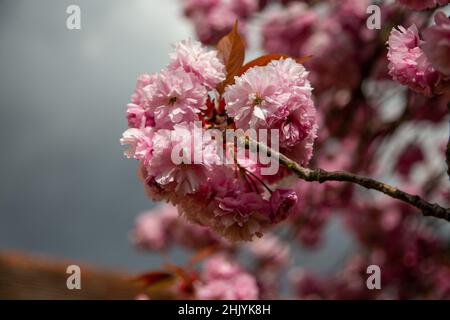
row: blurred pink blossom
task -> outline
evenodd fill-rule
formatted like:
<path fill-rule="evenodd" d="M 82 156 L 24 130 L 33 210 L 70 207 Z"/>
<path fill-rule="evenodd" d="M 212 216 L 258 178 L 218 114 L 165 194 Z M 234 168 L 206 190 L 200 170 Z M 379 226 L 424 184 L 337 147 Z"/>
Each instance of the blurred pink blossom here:
<path fill-rule="evenodd" d="M 204 266 L 204 275 L 201 282 L 196 284 L 196 298 L 201 299 L 239 300 L 251 300 L 258 299 L 259 291 L 255 278 L 244 271 L 236 262 L 232 262 L 226 257 L 222 255 L 216 255 L 208 259 Z"/>
<path fill-rule="evenodd" d="M 197 225 L 190 222 L 185 219 L 179 217 L 177 208 L 168 204 L 164 205 L 143 213 L 136 219 L 135 225 L 131 235 L 134 243 L 140 248 L 148 250 L 158 250 L 165 249 L 176 244 L 185 248 L 199 250 L 207 246 L 215 244 L 219 244 L 223 247 L 228 246 L 222 240 L 207 227 Z"/>
<path fill-rule="evenodd" d="M 148 112 L 147 108 L 148 106 L 143 89 L 154 81 L 156 75 L 142 74 L 144 75 L 139 76 L 137 82 L 135 90 L 131 98 L 131 102 L 127 106 L 127 114 L 128 126 L 131 128 L 140 128 L 150 126 L 154 126 L 154 120 L 152 114 Z"/>
<path fill-rule="evenodd" d="M 443 12 L 438 12 L 435 17 L 436 24 L 424 30 L 423 35 L 425 42 L 423 46 L 424 51 L 431 63 L 435 68 L 446 76 L 450 77 L 450 17 L 446 17 Z"/>
<path fill-rule="evenodd" d="M 152 128 L 149 127 L 142 129 L 131 128 L 125 131 L 120 141 L 122 145 L 129 145 L 128 149 L 123 153 L 129 158 L 134 158 L 141 161 L 146 165 L 150 161 L 153 149 L 153 140 L 154 132 Z"/>
<path fill-rule="evenodd" d="M 155 76 L 155 80 L 143 89 L 145 94 L 149 110 L 152 112 L 157 129 L 158 128 L 170 129 L 176 124 L 186 121 L 194 121 L 199 119 L 198 115 L 205 107 L 207 92 L 206 88 L 203 86 L 195 75 L 188 73 L 182 68 L 174 70 L 163 70 Z"/>
<path fill-rule="evenodd" d="M 179 42 L 175 46 L 175 51 L 170 56 L 170 60 L 169 68 L 175 70 L 182 67 L 184 71 L 193 73 L 199 80 L 201 84 L 211 89 L 216 87 L 221 81 L 225 80 L 225 67 L 218 57 L 216 50 L 208 50 L 202 46 L 200 42 L 191 40 L 187 40 Z"/>
<path fill-rule="evenodd" d="M 247 246 L 250 251 L 254 256 L 262 264 L 274 267 L 280 267 L 285 266 L 289 263 L 291 251 L 289 245 L 280 240 L 279 238 L 272 234 L 267 234 L 261 238 L 254 241 L 250 242 Z"/>
<path fill-rule="evenodd" d="M 395 166 L 395 170 L 404 177 L 408 177 L 414 165 L 424 160 L 424 155 L 422 150 L 420 146 L 416 143 L 409 143 L 404 149 L 400 155 Z"/>
<path fill-rule="evenodd" d="M 445 5 L 449 3 L 449 0 L 396 0 L 401 4 L 407 6 L 412 9 L 417 10 L 421 10 L 435 7 L 436 6 L 441 6 Z"/>
<path fill-rule="evenodd" d="M 414 91 L 430 96 L 433 94 L 434 88 L 439 80 L 439 74 L 431 65 L 421 48 L 422 41 L 419 37 L 417 26 L 413 25 L 407 29 L 401 26 L 396 29 L 394 28 L 391 32 L 388 42 L 389 73 L 394 79 L 402 84 L 409 86 Z"/>

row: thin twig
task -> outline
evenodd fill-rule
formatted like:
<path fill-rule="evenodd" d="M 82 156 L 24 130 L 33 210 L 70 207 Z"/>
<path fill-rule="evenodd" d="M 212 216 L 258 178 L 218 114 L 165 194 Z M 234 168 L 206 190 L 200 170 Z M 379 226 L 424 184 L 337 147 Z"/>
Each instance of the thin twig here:
<path fill-rule="evenodd" d="M 244 168 L 244 169 L 249 175 L 255 179 L 261 184 L 262 184 L 265 189 L 271 194 L 273 193 L 273 191 L 257 176 L 250 171 Z"/>
<path fill-rule="evenodd" d="M 418 196 L 409 194 L 391 185 L 366 177 L 360 176 L 343 171 L 335 171 L 331 172 L 320 169 L 314 169 L 304 168 L 294 161 L 282 154 L 273 150 L 261 143 L 251 141 L 258 146 L 259 151 L 267 154 L 275 159 L 279 159 L 279 162 L 298 176 L 302 180 L 310 182 L 315 181 L 321 183 L 328 181 L 333 181 L 350 182 L 361 186 L 368 189 L 372 189 L 383 193 L 391 197 L 406 202 L 422 211 L 424 216 L 431 216 L 449 221 L 450 221 L 450 208 L 444 208 L 436 204 L 427 202 Z M 247 140 L 245 144 L 247 148 L 250 144 L 250 141 Z"/>

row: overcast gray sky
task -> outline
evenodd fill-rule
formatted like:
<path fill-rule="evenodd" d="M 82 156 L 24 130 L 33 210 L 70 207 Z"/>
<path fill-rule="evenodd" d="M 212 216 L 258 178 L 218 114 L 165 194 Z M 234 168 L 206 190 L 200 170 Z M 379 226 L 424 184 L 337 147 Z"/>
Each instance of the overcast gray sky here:
<path fill-rule="evenodd" d="M 0 170 L 0 249 L 18 249 L 78 259 L 106 266 L 145 269 L 156 266 L 161 260 L 158 256 L 139 254 L 129 243 L 127 236 L 136 214 L 152 206 L 135 174 L 136 163 L 123 157 L 123 150 L 118 141 L 126 126 L 125 107 L 133 90 L 138 73 L 157 71 L 166 65 L 171 44 L 193 35 L 191 25 L 180 16 L 180 7 L 176 0 L 0 0 L 0 131 L 1 137 Z M 334 239 L 329 246 L 319 252 L 301 254 L 300 259 L 304 264 L 326 269 L 333 266 L 333 262 L 348 246 L 348 239 L 332 225 L 330 232 Z M 66 27 L 66 7 L 75 3 L 81 7 L 81 30 L 69 31 Z"/>

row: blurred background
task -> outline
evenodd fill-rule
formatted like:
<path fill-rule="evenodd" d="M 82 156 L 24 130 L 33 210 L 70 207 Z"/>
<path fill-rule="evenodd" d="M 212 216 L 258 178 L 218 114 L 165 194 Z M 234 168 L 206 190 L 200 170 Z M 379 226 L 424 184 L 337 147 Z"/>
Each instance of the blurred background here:
<path fill-rule="evenodd" d="M 125 107 L 139 74 L 158 71 L 166 65 L 171 44 L 194 35 L 191 24 L 182 16 L 180 5 L 176 0 L 101 0 L 91 1 L 39 0 L 0 0 L 0 131 L 2 139 L 2 151 L 0 157 L 0 250 L 15 249 L 81 260 L 98 265 L 137 271 L 158 267 L 163 260 L 158 254 L 138 253 L 129 240 L 129 233 L 137 214 L 154 206 L 145 196 L 142 184 L 136 177 L 137 164 L 124 158 L 119 139 L 126 126 Z M 337 220 L 332 220 L 326 227 L 322 249 L 315 251 L 300 251 L 297 258 L 300 264 L 320 272 L 333 271 L 354 247 L 353 241 Z M 71 3 L 81 7 L 81 30 L 67 30 L 66 25 L 66 9 Z M 185 259 L 183 251 L 177 251 L 172 255 L 176 261 Z"/>

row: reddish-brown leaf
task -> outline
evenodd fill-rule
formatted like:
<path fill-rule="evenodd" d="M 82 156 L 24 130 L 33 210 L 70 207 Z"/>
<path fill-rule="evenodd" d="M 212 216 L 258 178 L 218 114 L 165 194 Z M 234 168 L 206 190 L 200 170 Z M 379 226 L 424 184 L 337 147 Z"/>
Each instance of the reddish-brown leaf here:
<path fill-rule="evenodd" d="M 253 67 L 258 66 L 264 66 L 268 64 L 273 60 L 278 60 L 284 58 L 288 58 L 289 56 L 285 54 L 281 54 L 273 53 L 275 54 L 270 54 L 262 56 L 251 61 L 247 63 L 243 66 L 240 69 L 238 73 L 239 76 L 243 74 L 248 70 Z"/>
<path fill-rule="evenodd" d="M 217 45 L 217 49 L 221 58 L 222 58 L 226 68 L 227 75 L 225 80 L 219 85 L 217 89 L 219 93 L 223 93 L 225 87 L 233 82 L 235 77 L 238 73 L 244 62 L 245 58 L 245 44 L 243 39 L 238 31 L 238 21 L 236 21 L 234 26 L 231 32 L 227 35 L 222 38 Z"/>
<path fill-rule="evenodd" d="M 194 287 L 194 283 L 198 280 L 199 280 L 199 276 L 197 271 L 191 271 L 183 280 L 180 284 L 179 287 L 180 290 L 186 294 L 190 295 L 194 293 L 195 289 Z"/>
<path fill-rule="evenodd" d="M 270 54 L 262 56 L 251 61 L 247 63 L 239 69 L 238 76 L 239 76 L 243 74 L 251 68 L 257 66 L 264 66 L 268 64 L 273 60 L 276 60 L 288 58 L 289 56 L 285 54 L 273 53 L 275 54 Z M 313 56 L 309 55 L 307 56 L 300 57 L 295 59 L 297 63 L 303 63 L 308 60 Z"/>

